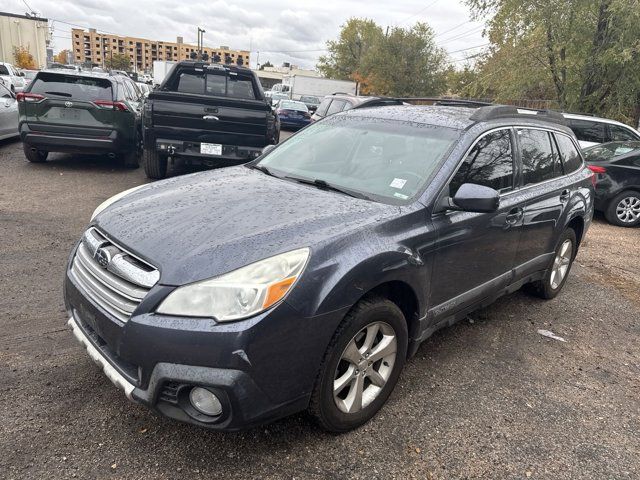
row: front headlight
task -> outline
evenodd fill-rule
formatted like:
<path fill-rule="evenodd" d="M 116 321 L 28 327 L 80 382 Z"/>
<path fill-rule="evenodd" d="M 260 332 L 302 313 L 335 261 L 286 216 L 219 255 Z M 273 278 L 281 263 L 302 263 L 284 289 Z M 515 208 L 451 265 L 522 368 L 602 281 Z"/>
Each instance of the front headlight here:
<path fill-rule="evenodd" d="M 109 198 L 100 204 L 94 211 L 91 216 L 91 221 L 100 213 L 109 206 L 129 194 L 141 188 L 147 186 L 144 184 L 126 190 L 119 193 Z"/>
<path fill-rule="evenodd" d="M 194 283 L 175 289 L 157 308 L 158 313 L 170 315 L 202 317 L 212 317 L 221 322 L 242 319 L 264 311 L 285 297 L 303 271 L 309 256 L 309 248 L 302 248 L 265 259 L 215 278 Z"/>

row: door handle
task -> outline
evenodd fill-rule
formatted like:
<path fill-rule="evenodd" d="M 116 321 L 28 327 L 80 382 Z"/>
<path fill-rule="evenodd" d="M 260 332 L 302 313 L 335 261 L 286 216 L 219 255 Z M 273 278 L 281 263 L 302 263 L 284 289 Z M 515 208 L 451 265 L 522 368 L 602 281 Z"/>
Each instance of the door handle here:
<path fill-rule="evenodd" d="M 510 210 L 506 216 L 506 223 L 509 225 L 514 225 L 520 221 L 523 217 L 524 213 L 524 210 L 520 207 L 515 207 Z"/>
<path fill-rule="evenodd" d="M 570 190 L 566 189 L 564 190 L 563 190 L 560 196 L 560 200 L 562 201 L 566 201 L 569 200 L 570 196 Z"/>
<path fill-rule="evenodd" d="M 219 121 L 219 117 L 212 115 L 206 115 L 201 118 L 206 121 Z"/>

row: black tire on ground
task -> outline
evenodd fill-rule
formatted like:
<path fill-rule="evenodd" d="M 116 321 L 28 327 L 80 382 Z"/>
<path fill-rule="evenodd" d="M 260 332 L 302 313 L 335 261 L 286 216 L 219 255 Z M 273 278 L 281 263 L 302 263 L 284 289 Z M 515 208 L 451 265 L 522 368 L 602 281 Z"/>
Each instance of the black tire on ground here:
<path fill-rule="evenodd" d="M 640 192 L 630 190 L 621 193 L 612 199 L 609 203 L 604 213 L 608 222 L 615 225 L 623 227 L 635 227 L 640 225 L 640 211 L 637 210 L 640 208 Z M 622 204 L 622 208 L 631 208 L 626 217 L 629 221 L 623 221 L 623 219 L 619 218 L 617 212 L 618 206 Z M 637 211 L 637 218 L 634 220 L 631 214 L 636 214 Z"/>
<path fill-rule="evenodd" d="M 385 403 L 395 386 L 406 360 L 408 339 L 407 324 L 403 314 L 396 304 L 384 298 L 378 297 L 370 297 L 362 300 L 348 313 L 335 333 L 327 349 L 316 380 L 308 411 L 321 427 L 331 432 L 340 433 L 356 428 L 370 420 Z M 361 409 L 356 407 L 352 413 L 345 412 L 337 405 L 340 400 L 348 401 L 351 390 L 357 383 L 358 375 L 362 375 L 362 385 L 366 389 L 374 385 L 370 376 L 361 371 L 371 372 L 372 367 L 380 372 L 386 369 L 386 382 L 369 403 L 361 402 Z M 388 363 L 389 356 L 375 359 L 374 354 L 388 344 L 390 336 L 382 336 L 391 332 L 395 333 L 396 347 L 395 359 L 392 364 Z M 362 362 L 359 367 L 343 358 L 351 341 L 355 340 L 356 348 L 355 353 Z M 379 326 L 369 355 L 366 348 L 367 334 L 364 329 L 373 325 Z M 334 400 L 334 380 L 346 378 L 345 390 L 338 390 Z M 381 325 L 388 330 L 383 332 Z M 367 361 L 374 359 L 372 363 Z"/>
<path fill-rule="evenodd" d="M 23 148 L 25 156 L 29 162 L 36 163 L 41 163 L 45 162 L 48 156 L 48 152 L 40 150 L 33 150 L 31 146 L 23 142 Z"/>
<path fill-rule="evenodd" d="M 145 149 L 143 155 L 144 170 L 148 178 L 153 179 L 161 179 L 165 178 L 167 173 L 168 159 L 166 156 L 162 155 L 155 150 Z"/>
<path fill-rule="evenodd" d="M 531 293 L 543 299 L 552 299 L 559 294 L 567 280 L 574 260 L 577 253 L 577 239 L 575 231 L 571 228 L 567 228 L 560 237 L 554 253 L 554 257 L 543 279 L 527 285 L 527 290 Z M 568 255 L 568 259 L 563 259 L 561 255 L 566 244 L 566 242 L 570 242 L 570 251 Z M 557 278 L 559 271 L 555 267 L 567 266 L 559 282 Z"/>

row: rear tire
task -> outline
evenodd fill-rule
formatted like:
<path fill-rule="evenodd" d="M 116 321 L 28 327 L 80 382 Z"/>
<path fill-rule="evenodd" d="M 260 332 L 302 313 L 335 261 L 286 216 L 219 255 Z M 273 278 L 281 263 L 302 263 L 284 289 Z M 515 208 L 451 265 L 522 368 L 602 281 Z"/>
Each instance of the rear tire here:
<path fill-rule="evenodd" d="M 404 315 L 397 305 L 386 299 L 378 297 L 371 297 L 360 301 L 347 315 L 334 335 L 325 353 L 310 401 L 309 412 L 323 429 L 336 433 L 349 431 L 365 423 L 375 415 L 385 403 L 395 386 L 406 359 L 408 339 L 407 326 Z"/>
<path fill-rule="evenodd" d="M 33 147 L 23 142 L 23 148 L 25 156 L 29 162 L 36 163 L 41 163 L 45 162 L 48 156 L 48 152 L 41 150 L 33 150 L 32 151 Z"/>
<path fill-rule="evenodd" d="M 632 191 L 627 191 L 619 194 L 610 201 L 604 213 L 608 222 L 614 225 L 630 228 L 640 225 L 640 192 Z"/>
<path fill-rule="evenodd" d="M 571 228 L 567 228 L 560 237 L 558 244 L 555 250 L 554 257 L 543 279 L 539 281 L 533 282 L 527 286 L 530 293 L 544 299 L 553 299 L 560 293 L 569 275 L 573 261 L 577 253 L 577 240 L 575 231 Z"/>
<path fill-rule="evenodd" d="M 155 150 L 145 149 L 143 157 L 144 170 L 148 178 L 153 179 L 161 179 L 165 178 L 167 173 L 168 159 L 166 156 L 162 155 Z"/>

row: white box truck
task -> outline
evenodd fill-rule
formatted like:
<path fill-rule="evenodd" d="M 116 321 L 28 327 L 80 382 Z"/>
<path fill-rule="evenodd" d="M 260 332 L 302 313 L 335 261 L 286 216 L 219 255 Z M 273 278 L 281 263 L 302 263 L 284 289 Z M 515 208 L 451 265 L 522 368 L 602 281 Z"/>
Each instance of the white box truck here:
<path fill-rule="evenodd" d="M 309 95 L 322 98 L 323 96 L 335 93 L 343 93 L 357 95 L 357 83 L 350 81 L 338 80 L 319 77 L 307 76 L 296 74 L 284 76 L 281 86 L 282 92 L 288 94 L 291 99 L 295 100 L 299 100 L 301 96 Z M 275 85 L 273 90 L 279 86 Z"/>
<path fill-rule="evenodd" d="M 171 69 L 177 62 L 175 61 L 162 61 L 154 60 L 153 63 L 153 85 L 160 85 Z"/>

